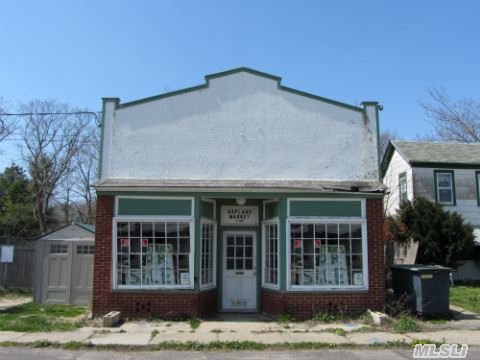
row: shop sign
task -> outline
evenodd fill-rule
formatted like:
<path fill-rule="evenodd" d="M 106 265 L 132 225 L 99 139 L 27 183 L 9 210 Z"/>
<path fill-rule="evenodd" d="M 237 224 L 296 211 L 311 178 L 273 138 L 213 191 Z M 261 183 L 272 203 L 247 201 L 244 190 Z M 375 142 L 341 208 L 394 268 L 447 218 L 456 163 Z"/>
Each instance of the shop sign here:
<path fill-rule="evenodd" d="M 258 207 L 254 206 L 221 206 L 221 225 L 226 226 L 258 226 Z"/>

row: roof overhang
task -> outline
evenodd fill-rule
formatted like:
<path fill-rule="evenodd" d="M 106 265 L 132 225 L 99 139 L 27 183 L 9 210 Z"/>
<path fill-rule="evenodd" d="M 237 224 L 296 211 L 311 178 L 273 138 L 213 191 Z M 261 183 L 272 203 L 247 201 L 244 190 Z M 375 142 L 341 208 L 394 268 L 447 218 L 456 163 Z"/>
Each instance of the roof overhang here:
<path fill-rule="evenodd" d="M 303 192 L 301 191 L 322 192 L 375 193 L 383 194 L 386 189 L 384 185 L 377 181 L 329 181 L 307 180 L 158 180 L 136 179 L 107 179 L 99 180 L 93 187 L 98 191 L 198 191 L 221 192 L 227 191 L 246 192 L 256 191 L 267 192 L 276 192 L 280 191 L 289 192 Z"/>

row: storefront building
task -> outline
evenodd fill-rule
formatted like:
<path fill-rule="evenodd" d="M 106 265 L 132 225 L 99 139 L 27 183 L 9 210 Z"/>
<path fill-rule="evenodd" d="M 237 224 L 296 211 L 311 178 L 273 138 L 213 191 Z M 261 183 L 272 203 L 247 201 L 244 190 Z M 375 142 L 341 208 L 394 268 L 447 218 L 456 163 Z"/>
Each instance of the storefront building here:
<path fill-rule="evenodd" d="M 124 315 L 142 317 L 153 316 L 200 315 L 218 312 L 264 312 L 270 314 L 288 313 L 300 319 L 309 317 L 315 312 L 341 311 L 358 313 L 369 309 L 382 309 L 384 304 L 383 207 L 383 187 L 379 182 L 378 159 L 378 103 L 366 102 L 359 108 L 282 86 L 280 78 L 246 68 L 206 76 L 206 84 L 124 104 L 116 98 L 105 98 L 103 106 L 101 157 L 97 190 L 97 214 L 94 267 L 93 312 L 98 316 L 112 310 L 120 310 Z"/>

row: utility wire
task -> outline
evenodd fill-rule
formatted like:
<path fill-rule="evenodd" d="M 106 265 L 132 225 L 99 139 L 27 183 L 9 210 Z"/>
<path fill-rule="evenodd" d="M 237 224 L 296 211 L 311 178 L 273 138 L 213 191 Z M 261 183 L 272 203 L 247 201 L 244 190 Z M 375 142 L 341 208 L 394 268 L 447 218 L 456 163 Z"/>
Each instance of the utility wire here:
<path fill-rule="evenodd" d="M 73 112 L 37 112 L 29 113 L 31 112 L 21 113 L 0 113 L 0 116 L 31 116 L 35 115 L 39 116 L 54 115 L 90 115 L 94 117 L 96 122 L 97 126 L 101 127 L 101 124 L 99 120 L 98 113 L 90 111 L 77 111 Z"/>

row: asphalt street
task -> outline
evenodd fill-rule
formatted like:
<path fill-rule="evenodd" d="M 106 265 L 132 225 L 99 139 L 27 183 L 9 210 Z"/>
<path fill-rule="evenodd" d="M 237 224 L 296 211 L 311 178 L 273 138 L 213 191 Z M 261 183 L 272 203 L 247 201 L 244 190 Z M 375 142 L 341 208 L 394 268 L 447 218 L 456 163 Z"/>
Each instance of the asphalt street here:
<path fill-rule="evenodd" d="M 136 359 L 147 360 L 153 359 L 158 360 L 203 360 L 207 359 L 220 360 L 243 359 L 268 360 L 281 360 L 285 359 L 306 360 L 320 359 L 331 360 L 356 360 L 379 359 L 383 360 L 412 359 L 413 350 L 397 349 L 389 349 L 367 350 L 363 349 L 303 351 L 234 351 L 222 352 L 218 351 L 204 352 L 161 351 L 149 352 L 136 352 L 132 351 L 124 352 L 85 350 L 76 351 L 53 349 L 41 349 L 4 347 L 0 349 L 0 360 L 97 360 L 132 360 Z M 475 348 L 471 347 L 466 359 L 480 359 L 480 348 Z"/>

